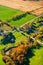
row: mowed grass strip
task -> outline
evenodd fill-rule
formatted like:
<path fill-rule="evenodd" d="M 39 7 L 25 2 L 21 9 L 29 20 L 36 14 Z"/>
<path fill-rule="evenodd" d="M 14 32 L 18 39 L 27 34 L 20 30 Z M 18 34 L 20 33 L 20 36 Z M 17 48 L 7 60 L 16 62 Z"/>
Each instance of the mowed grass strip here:
<path fill-rule="evenodd" d="M 3 6 L 0 5 L 0 20 L 4 21 L 7 20 L 8 20 L 14 16 L 15 17 L 18 15 L 20 15 L 24 13 L 24 12 L 14 9 Z"/>
<path fill-rule="evenodd" d="M 20 19 L 15 20 L 17 21 L 13 20 L 9 21 L 9 24 L 12 26 L 14 26 L 18 27 L 26 23 L 27 22 L 28 22 L 34 18 L 37 17 L 31 14 L 28 14 L 27 12 L 26 16 L 24 16 Z"/>

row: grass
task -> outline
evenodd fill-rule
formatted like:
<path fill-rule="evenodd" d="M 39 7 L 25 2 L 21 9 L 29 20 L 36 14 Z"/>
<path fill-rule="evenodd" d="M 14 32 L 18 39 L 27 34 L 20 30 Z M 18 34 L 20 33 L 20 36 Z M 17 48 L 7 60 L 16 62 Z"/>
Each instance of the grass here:
<path fill-rule="evenodd" d="M 0 6 L 0 20 L 5 21 L 9 19 L 14 16 L 14 17 L 18 15 L 25 13 L 24 12 L 17 10 L 5 7 L 6 6 Z M 41 49 L 34 49 L 34 52 L 35 56 L 33 56 L 30 60 L 30 65 L 43 65 L 43 48 L 39 48 Z M 37 16 L 35 16 L 31 14 L 26 14 L 26 16 L 21 17 L 23 18 L 18 19 L 15 21 L 16 20 L 11 20 L 8 22 L 11 26 L 15 26 L 18 27 L 24 24 L 32 19 L 36 17 Z M 25 36 L 19 32 L 15 31 L 17 32 L 13 32 L 14 37 L 15 35 L 16 41 L 20 41 L 21 41 L 21 40 L 26 38 L 26 36 Z M 10 43 L 9 43 L 5 45 L 1 44 L 3 45 L 0 44 L 0 65 L 7 65 L 3 62 L 2 58 L 2 56 L 1 52 L 4 46 L 12 46 L 12 44 Z M 16 45 L 20 44 L 19 43 L 19 42 L 16 44 L 16 43 L 15 41 L 14 45 Z M 1 39 L 4 37 L 0 36 L 0 40 Z M 35 25 L 38 26 L 40 24 Z M 43 29 L 43 27 L 40 28 Z"/>
<path fill-rule="evenodd" d="M 23 12 L 15 9 L 9 8 L 4 6 L 0 6 L 0 20 L 5 21 L 9 19 L 14 16 L 14 17 L 18 15 L 23 14 Z"/>
<path fill-rule="evenodd" d="M 1 29 L 6 31 L 7 32 L 13 31 L 11 30 L 14 28 L 12 28 L 6 24 L 3 24 L 1 27 Z"/>
<path fill-rule="evenodd" d="M 0 65 L 6 65 L 2 60 L 2 55 L 0 53 Z"/>
<path fill-rule="evenodd" d="M 43 26 L 40 26 L 39 28 L 40 32 L 42 30 L 43 32 Z"/>
<path fill-rule="evenodd" d="M 33 56 L 30 60 L 30 65 L 43 65 L 43 47 L 39 49 L 35 49 L 34 52 L 35 56 Z"/>
<path fill-rule="evenodd" d="M 4 36 L 0 36 L 0 41 L 3 37 Z"/>
<path fill-rule="evenodd" d="M 39 20 L 43 20 L 42 16 Z"/>
<path fill-rule="evenodd" d="M 3 43 L 1 46 L 0 44 L 0 65 L 5 65 L 5 64 L 2 59 L 2 55 L 1 52 L 4 47 Z"/>
<path fill-rule="evenodd" d="M 34 56 L 28 60 L 30 60 L 30 61 L 29 65 L 43 65 L 43 47 L 39 48 L 41 49 L 33 49 L 33 53 L 36 55 Z M 0 54 L 0 65 L 7 65 L 3 62 L 1 52 Z M 5 45 L 0 45 L 0 51 L 4 46 Z"/>
<path fill-rule="evenodd" d="M 17 46 L 16 42 L 18 42 L 24 39 L 26 39 L 26 36 L 25 36 L 19 32 L 15 31 L 14 33 L 13 31 L 13 34 L 15 38 L 15 42 L 13 43 L 8 43 L 4 45 L 3 43 L 0 43 L 0 50 L 2 50 L 4 46 L 12 46 L 14 44 L 15 45 L 16 44 Z M 2 39 L 4 38 L 0 36 L 1 40 Z"/>
<path fill-rule="evenodd" d="M 31 58 L 30 59 L 30 64 L 28 65 L 43 65 L 43 47 L 39 49 L 35 49 L 34 48 L 33 53 L 36 55 Z M 13 35 L 16 37 L 16 41 L 20 41 L 22 39 L 27 38 L 21 34 L 22 33 L 15 31 L 17 32 L 13 32 Z M 5 65 L 5 64 L 2 59 L 1 51 L 5 45 L 0 45 L 0 65 Z M 8 43 L 10 44 L 6 44 L 6 46 L 12 46 L 12 44 Z M 14 45 L 18 45 L 20 43 L 18 42 L 19 43 L 14 43 Z"/>
<path fill-rule="evenodd" d="M 40 40 L 43 44 L 43 38 L 42 38 Z"/>
<path fill-rule="evenodd" d="M 8 21 L 9 19 L 9 22 L 8 22 L 11 26 L 15 26 L 18 27 L 24 24 L 32 19 L 36 17 L 37 16 L 35 16 L 31 14 L 27 14 L 24 16 L 20 18 L 19 16 L 19 20 L 18 18 L 15 22 L 15 20 L 11 20 L 12 17 L 15 17 L 24 13 L 24 12 L 14 9 L 3 6 L 0 6 L 0 20 L 4 21 Z"/>
<path fill-rule="evenodd" d="M 18 41 L 22 39 L 26 38 L 26 36 L 25 36 L 19 32 L 14 32 L 13 34 L 15 37 L 17 42 Z"/>
<path fill-rule="evenodd" d="M 37 16 L 35 16 L 31 14 L 26 14 L 26 16 L 22 17 L 22 18 L 15 21 L 14 19 L 14 21 L 12 20 L 8 23 L 12 26 L 20 27 L 18 26 L 20 26 L 31 20 L 36 17 Z"/>

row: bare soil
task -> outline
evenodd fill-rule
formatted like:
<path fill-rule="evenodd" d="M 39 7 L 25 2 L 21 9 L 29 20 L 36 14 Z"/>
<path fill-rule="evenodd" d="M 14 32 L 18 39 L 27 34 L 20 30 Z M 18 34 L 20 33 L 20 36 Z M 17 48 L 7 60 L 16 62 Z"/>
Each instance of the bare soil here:
<path fill-rule="evenodd" d="M 1 0 L 0 3 L 0 5 L 2 5 L 16 9 L 18 9 L 25 12 L 31 12 L 32 11 L 40 8 L 43 7 L 43 1 L 29 1 L 17 0 Z M 39 14 L 39 15 L 43 13 L 43 8 L 40 10 L 35 11 L 35 14 L 33 11 L 32 13 L 36 15 Z"/>

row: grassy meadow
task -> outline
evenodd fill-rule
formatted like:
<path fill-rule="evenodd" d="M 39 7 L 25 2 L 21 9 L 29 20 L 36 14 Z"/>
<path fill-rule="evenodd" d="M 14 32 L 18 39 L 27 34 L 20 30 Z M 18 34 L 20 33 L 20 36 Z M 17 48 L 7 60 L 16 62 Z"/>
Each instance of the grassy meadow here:
<path fill-rule="evenodd" d="M 0 6 L 0 20 L 5 21 L 12 18 L 14 15 L 14 17 L 18 15 L 23 14 L 23 12 L 15 9 L 9 8 L 4 6 Z"/>

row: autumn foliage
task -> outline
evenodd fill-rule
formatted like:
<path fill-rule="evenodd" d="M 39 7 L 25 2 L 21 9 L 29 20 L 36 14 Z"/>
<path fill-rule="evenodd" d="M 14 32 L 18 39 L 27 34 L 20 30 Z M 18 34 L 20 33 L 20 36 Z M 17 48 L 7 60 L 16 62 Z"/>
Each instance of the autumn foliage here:
<path fill-rule="evenodd" d="M 20 65 L 26 62 L 26 55 L 28 51 L 32 46 L 36 45 L 37 41 L 36 39 L 33 43 L 29 41 L 31 39 L 29 35 L 27 38 L 27 41 L 28 39 L 27 43 L 23 43 L 16 47 L 11 49 L 12 50 L 10 50 L 8 55 L 4 54 L 6 55 L 3 55 L 3 59 L 6 64 L 7 65 Z"/>
<path fill-rule="evenodd" d="M 7 55 L 3 56 L 3 59 L 8 65 L 13 65 L 15 63 L 15 65 L 17 65 L 17 64 L 21 64 L 26 61 L 26 58 L 25 55 L 26 55 L 29 48 L 29 45 L 25 43 L 25 44 L 22 44 L 16 48 L 13 48 L 10 50 L 10 52 L 9 52 L 9 56 L 7 56 Z M 14 61 L 14 63 L 10 61 Z M 10 57 L 9 57 L 10 56 Z"/>

